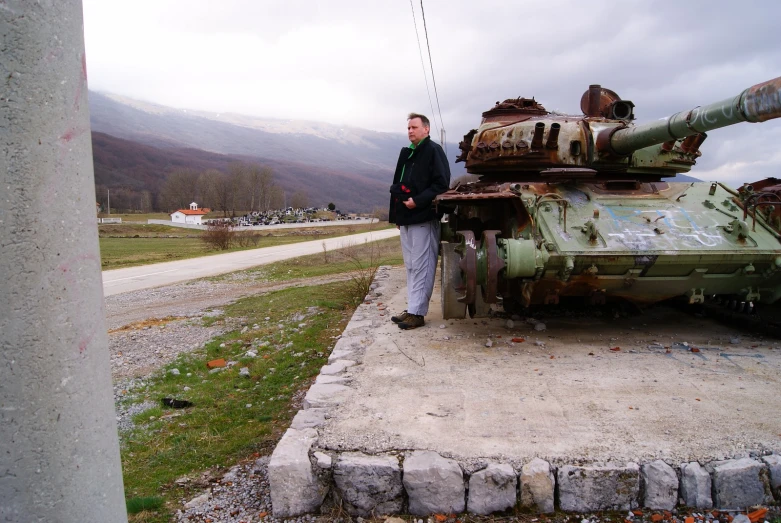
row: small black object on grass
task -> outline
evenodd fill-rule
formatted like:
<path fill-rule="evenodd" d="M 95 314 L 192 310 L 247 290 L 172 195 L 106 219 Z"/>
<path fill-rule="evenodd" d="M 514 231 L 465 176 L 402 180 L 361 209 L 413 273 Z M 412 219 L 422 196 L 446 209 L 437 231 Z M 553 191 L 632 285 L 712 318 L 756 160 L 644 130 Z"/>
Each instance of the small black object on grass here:
<path fill-rule="evenodd" d="M 184 400 L 180 400 L 172 398 L 166 398 L 161 399 L 163 406 L 170 407 L 176 409 L 180 409 L 189 407 L 194 406 L 192 402 Z"/>

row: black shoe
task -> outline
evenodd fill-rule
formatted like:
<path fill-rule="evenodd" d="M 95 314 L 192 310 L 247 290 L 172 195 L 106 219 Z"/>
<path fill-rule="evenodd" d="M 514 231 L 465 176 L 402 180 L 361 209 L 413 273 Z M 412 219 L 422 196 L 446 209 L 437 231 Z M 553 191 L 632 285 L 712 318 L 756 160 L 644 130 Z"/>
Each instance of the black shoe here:
<path fill-rule="evenodd" d="M 391 317 L 391 321 L 397 324 L 404 322 L 411 315 L 406 311 L 408 310 L 404 310 L 400 315 L 394 316 Z"/>
<path fill-rule="evenodd" d="M 425 323 L 424 321 L 424 317 L 421 315 L 408 314 L 407 318 L 402 322 L 398 324 L 399 328 L 403 330 L 409 330 L 414 329 L 418 327 L 422 327 Z"/>

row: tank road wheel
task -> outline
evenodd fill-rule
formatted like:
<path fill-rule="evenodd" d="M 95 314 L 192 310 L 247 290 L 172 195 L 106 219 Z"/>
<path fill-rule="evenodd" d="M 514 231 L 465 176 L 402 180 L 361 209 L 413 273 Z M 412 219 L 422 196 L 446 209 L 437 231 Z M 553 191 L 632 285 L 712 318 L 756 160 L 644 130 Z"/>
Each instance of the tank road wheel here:
<path fill-rule="evenodd" d="M 469 230 L 456 231 L 463 239 L 457 250 L 461 257 L 459 262 L 459 266 L 463 274 L 464 287 L 465 293 L 458 301 L 467 304 L 474 304 L 477 285 L 477 260 L 475 236 L 473 231 Z"/>
<path fill-rule="evenodd" d="M 459 244 L 453 243 L 442 243 L 441 266 L 441 302 L 443 319 L 462 319 L 466 317 L 466 313 L 467 305 L 459 301 L 460 294 L 462 293 L 464 284 L 459 264 L 460 258 L 459 254 L 455 250 Z"/>
<path fill-rule="evenodd" d="M 475 299 L 474 303 L 468 305 L 467 308 L 470 318 L 474 318 L 489 317 L 491 309 L 491 305 L 485 302 L 483 298 L 483 291 L 476 293 Z"/>
<path fill-rule="evenodd" d="M 497 246 L 496 235 L 502 232 L 498 230 L 487 230 L 483 232 L 482 241 L 482 246 L 486 253 L 486 261 L 487 265 L 486 272 L 486 283 L 481 294 L 484 302 L 489 303 L 497 303 L 498 273 L 505 268 L 505 262 L 499 257 Z"/>

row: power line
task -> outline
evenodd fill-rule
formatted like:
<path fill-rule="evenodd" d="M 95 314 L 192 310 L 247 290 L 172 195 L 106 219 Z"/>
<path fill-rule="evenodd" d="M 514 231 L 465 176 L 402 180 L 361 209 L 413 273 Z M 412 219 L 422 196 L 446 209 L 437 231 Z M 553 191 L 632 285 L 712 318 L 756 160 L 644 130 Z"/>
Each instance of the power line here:
<path fill-rule="evenodd" d="M 424 79 L 432 113 L 432 117 L 436 115 L 431 97 L 425 68 L 425 64 L 422 53 L 422 48 L 420 42 L 416 21 L 413 3 L 412 4 L 412 0 L 410 0 L 410 4 L 412 12 L 413 18 L 413 22 L 414 26 L 419 49 L 420 56 L 422 69 L 423 69 Z M 436 127 L 436 118 L 433 118 L 435 127 Z M 440 129 L 437 129 L 438 134 Z M 432 78 L 433 80 L 433 73 Z M 441 115 L 440 120 L 441 122 Z"/>
<path fill-rule="evenodd" d="M 435 96 L 437 101 L 437 108 L 439 111 L 440 122 L 442 130 L 442 137 L 443 147 L 446 147 L 445 136 L 445 131 L 444 122 L 442 116 L 441 111 L 436 84 L 433 66 L 433 62 L 431 54 L 424 10 L 423 5 L 423 0 L 420 0 L 421 11 L 426 39 L 428 55 L 429 55 L 430 65 L 432 80 L 435 92 Z"/>

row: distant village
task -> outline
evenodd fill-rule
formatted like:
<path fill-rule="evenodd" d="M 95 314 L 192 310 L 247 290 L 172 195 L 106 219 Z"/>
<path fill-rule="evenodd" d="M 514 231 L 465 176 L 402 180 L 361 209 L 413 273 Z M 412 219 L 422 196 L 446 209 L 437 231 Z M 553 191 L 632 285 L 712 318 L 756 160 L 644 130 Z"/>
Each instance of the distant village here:
<path fill-rule="evenodd" d="M 257 211 L 234 217 L 203 219 L 212 211 L 207 208 L 199 208 L 196 202 L 192 202 L 188 209 L 180 209 L 171 214 L 171 222 L 198 225 L 214 225 L 230 223 L 235 226 L 264 226 L 297 223 L 327 222 L 337 220 L 360 220 L 369 218 L 354 213 L 350 214 L 342 212 L 331 204 L 323 208 L 297 208 L 289 207 L 279 210 Z"/>

